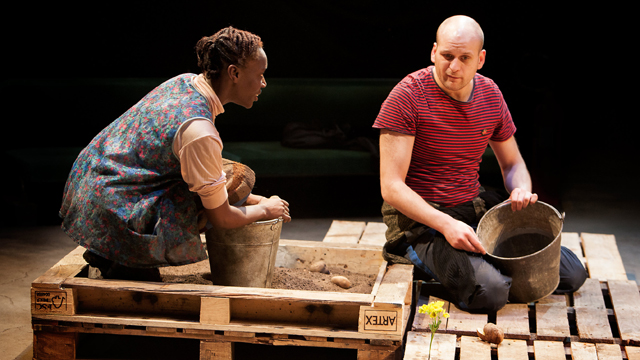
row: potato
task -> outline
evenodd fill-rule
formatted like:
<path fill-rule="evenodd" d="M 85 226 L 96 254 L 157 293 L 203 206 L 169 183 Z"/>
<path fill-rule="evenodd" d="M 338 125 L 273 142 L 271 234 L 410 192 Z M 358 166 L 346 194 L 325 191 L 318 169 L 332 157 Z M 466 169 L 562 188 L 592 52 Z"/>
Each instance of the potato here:
<path fill-rule="evenodd" d="M 346 277 L 342 276 L 335 276 L 331 278 L 331 282 L 345 289 L 347 289 L 351 287 L 352 285 L 351 283 Z"/>
<path fill-rule="evenodd" d="M 326 274 L 330 274 L 330 272 L 325 262 L 321 260 L 315 262 L 310 265 L 309 270 L 312 272 L 318 272 Z"/>
<path fill-rule="evenodd" d="M 487 323 L 483 329 L 477 328 L 477 334 L 479 338 L 490 343 L 499 344 L 503 341 L 504 337 L 504 332 L 499 327 L 492 323 Z"/>

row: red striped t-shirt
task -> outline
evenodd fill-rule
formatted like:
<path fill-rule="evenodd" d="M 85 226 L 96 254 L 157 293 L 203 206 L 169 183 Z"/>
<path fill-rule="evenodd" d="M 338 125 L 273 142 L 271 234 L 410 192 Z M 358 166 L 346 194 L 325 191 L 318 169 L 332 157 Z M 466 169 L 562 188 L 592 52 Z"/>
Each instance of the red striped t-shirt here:
<path fill-rule="evenodd" d="M 406 179 L 406 184 L 423 198 L 446 207 L 454 206 L 472 199 L 478 195 L 480 186 L 478 172 L 482 156 L 487 147 L 489 141 L 506 141 L 515 133 L 516 129 L 507 106 L 497 85 L 490 79 L 476 73 L 474 79 L 474 87 L 469 102 L 461 102 L 449 97 L 438 87 L 432 74 L 433 65 L 410 74 L 397 84 L 382 105 L 373 127 L 415 136 L 415 140 L 411 160 Z"/>

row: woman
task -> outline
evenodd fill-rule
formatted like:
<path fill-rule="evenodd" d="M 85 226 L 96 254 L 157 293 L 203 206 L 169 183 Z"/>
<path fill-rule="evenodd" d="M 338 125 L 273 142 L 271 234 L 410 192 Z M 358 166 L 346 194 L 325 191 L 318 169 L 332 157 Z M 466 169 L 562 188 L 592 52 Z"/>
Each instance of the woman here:
<path fill-rule="evenodd" d="M 103 277 L 139 280 L 160 280 L 158 267 L 181 265 L 201 261 L 208 258 L 199 236 L 198 215 L 204 216 L 214 227 L 236 228 L 256 221 L 283 218 L 285 222 L 290 221 L 288 203 L 277 197 L 266 198 L 248 193 L 254 184 L 244 181 L 243 175 L 251 172 L 238 164 L 233 164 L 233 178 L 227 183 L 221 155 L 222 141 L 214 125 L 215 117 L 224 111 L 223 105 L 231 102 L 250 109 L 266 84 L 264 73 L 267 67 L 267 58 L 260 38 L 248 32 L 228 27 L 197 42 L 196 49 L 201 74 L 181 74 L 160 85 L 98 134 L 80 154 L 73 166 L 66 185 L 60 214 L 64 231 L 79 244 L 87 248 L 84 257 L 90 265 L 99 269 Z M 233 191 L 239 181 L 249 190 L 246 197 L 228 193 L 226 184 L 234 184 Z M 239 200 L 235 207 L 229 204 L 230 195 Z"/>

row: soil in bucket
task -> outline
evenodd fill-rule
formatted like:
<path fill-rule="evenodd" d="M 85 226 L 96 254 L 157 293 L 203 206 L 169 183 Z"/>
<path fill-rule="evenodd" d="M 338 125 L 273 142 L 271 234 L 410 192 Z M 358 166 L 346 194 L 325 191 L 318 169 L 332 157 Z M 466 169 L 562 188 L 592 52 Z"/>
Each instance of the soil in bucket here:
<path fill-rule="evenodd" d="M 553 237 L 537 233 L 525 233 L 510 237 L 498 243 L 491 255 L 507 258 L 513 258 L 525 256 L 535 253 L 543 249 L 547 246 L 554 240 Z"/>

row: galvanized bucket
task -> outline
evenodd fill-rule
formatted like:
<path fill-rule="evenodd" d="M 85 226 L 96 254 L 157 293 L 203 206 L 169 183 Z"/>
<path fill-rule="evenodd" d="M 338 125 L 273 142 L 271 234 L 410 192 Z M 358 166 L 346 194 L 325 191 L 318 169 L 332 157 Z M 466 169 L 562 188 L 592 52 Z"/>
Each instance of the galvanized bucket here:
<path fill-rule="evenodd" d="M 228 230 L 213 228 L 208 230 L 205 234 L 213 284 L 217 285 L 270 288 L 273 275 L 283 220 L 279 219 L 255 222 L 238 228 Z"/>
<path fill-rule="evenodd" d="M 487 252 L 487 260 L 503 273 L 513 278 L 508 301 L 518 303 L 527 303 L 535 301 L 547 296 L 554 292 L 559 283 L 559 271 L 561 252 L 561 236 L 564 218 L 554 207 L 539 201 L 515 212 L 511 210 L 511 203 L 507 201 L 496 206 L 487 211 L 478 224 L 477 234 L 480 241 Z"/>

